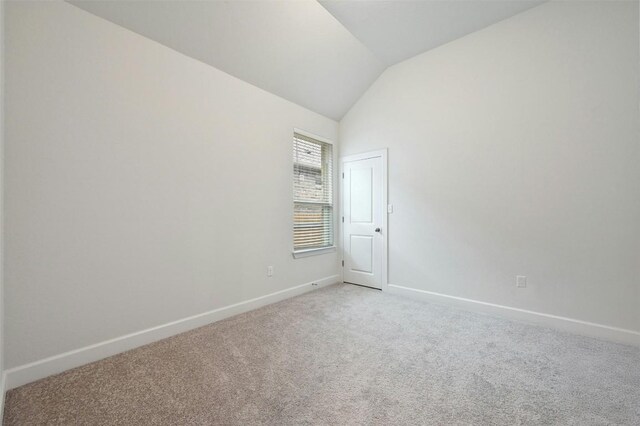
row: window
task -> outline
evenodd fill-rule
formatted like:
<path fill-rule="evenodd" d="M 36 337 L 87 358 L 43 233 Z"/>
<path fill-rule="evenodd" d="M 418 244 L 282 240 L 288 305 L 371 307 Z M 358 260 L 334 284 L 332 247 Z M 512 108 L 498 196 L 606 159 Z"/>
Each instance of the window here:
<path fill-rule="evenodd" d="M 294 252 L 298 251 L 333 247 L 333 199 L 332 190 L 333 182 L 332 165 L 333 161 L 332 152 L 332 145 L 298 133 L 294 133 L 293 147 L 294 191 Z"/>

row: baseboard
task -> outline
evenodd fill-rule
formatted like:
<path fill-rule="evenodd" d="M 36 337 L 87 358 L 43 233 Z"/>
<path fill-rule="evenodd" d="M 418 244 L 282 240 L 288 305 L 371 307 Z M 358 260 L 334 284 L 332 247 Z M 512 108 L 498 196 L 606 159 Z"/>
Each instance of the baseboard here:
<path fill-rule="evenodd" d="M 4 407 L 6 391 L 7 390 L 5 386 L 6 384 L 6 372 L 2 372 L 0 375 L 0 393 L 1 391 L 0 400 L 0 425 L 4 424 L 3 420 L 4 418 Z"/>
<path fill-rule="evenodd" d="M 187 331 L 245 312 L 283 300 L 319 288 L 340 282 L 340 275 L 333 275 L 324 278 L 259 297 L 154 327 L 57 355 L 31 363 L 6 370 L 4 384 L 7 390 L 77 367 L 93 362 Z"/>
<path fill-rule="evenodd" d="M 388 284 L 388 292 L 413 298 L 451 305 L 472 311 L 492 314 L 552 328 L 577 334 L 640 347 L 640 332 L 559 316 L 490 303 L 412 288 L 396 285 Z"/>

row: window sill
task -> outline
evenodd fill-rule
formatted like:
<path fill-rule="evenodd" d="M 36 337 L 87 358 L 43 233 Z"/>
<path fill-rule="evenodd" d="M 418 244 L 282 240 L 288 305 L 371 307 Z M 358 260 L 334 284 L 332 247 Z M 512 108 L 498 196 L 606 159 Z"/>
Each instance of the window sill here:
<path fill-rule="evenodd" d="M 310 249 L 301 250 L 293 251 L 292 254 L 295 259 L 318 255 L 334 252 L 336 252 L 336 246 L 332 246 L 330 247 L 326 247 Z"/>

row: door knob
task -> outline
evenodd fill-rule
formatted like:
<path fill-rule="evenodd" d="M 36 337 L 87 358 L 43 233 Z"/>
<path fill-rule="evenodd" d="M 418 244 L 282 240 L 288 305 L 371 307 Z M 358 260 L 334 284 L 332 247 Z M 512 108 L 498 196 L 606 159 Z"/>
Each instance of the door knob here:
<path fill-rule="evenodd" d="M 381 231 L 381 229 L 380 228 L 376 228 L 375 231 L 375 232 L 380 233 Z"/>

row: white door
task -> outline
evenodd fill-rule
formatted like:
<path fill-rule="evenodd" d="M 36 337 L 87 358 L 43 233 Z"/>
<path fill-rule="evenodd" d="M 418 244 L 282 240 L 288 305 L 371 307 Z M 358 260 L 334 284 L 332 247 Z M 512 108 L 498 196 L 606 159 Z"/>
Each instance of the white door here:
<path fill-rule="evenodd" d="M 342 163 L 343 177 L 343 238 L 344 282 L 362 285 L 382 289 L 384 247 L 386 231 L 383 227 L 386 223 L 386 210 L 383 197 L 384 182 L 383 169 L 385 155 L 379 152 L 344 158 Z"/>

